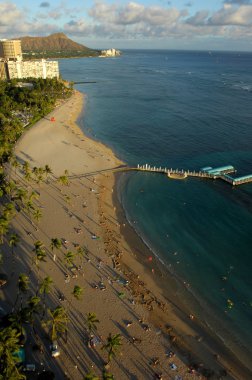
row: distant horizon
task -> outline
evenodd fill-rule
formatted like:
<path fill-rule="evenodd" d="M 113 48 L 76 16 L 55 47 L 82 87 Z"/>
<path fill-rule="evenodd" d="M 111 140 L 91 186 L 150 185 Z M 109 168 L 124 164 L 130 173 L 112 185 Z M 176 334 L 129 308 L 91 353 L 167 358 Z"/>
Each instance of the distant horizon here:
<path fill-rule="evenodd" d="M 252 51 L 245 51 L 239 50 L 241 51 L 235 50 L 224 50 L 218 49 L 220 50 L 202 49 L 189 49 L 183 48 L 185 49 L 179 48 L 181 49 L 169 48 L 121 48 L 119 47 L 114 49 L 124 51 L 131 50 L 150 51 L 174 51 L 181 52 L 185 51 L 192 52 L 200 52 L 213 53 L 217 52 L 228 53 L 245 53 L 252 54 Z M 103 50 L 107 48 L 105 48 L 90 48 L 92 49 Z M 110 48 L 114 48 L 113 46 Z"/>

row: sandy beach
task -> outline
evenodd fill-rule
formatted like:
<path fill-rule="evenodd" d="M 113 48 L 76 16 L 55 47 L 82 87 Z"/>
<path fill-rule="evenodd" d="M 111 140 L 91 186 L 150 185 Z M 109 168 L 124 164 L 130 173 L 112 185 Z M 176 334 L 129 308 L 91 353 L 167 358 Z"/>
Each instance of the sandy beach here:
<path fill-rule="evenodd" d="M 85 102 L 84 95 L 76 91 L 71 98 L 25 133 L 16 146 L 15 153 L 19 162 L 28 161 L 32 167 L 50 166 L 53 172 L 44 183 L 27 182 L 20 170 L 11 172 L 12 177 L 25 187 L 41 194 L 35 204 L 41 209 L 42 217 L 38 223 L 30 220 L 22 211 L 15 216 L 12 228 L 21 238 L 15 254 L 15 263 L 10 254 L 5 261 L 5 270 L 12 279 L 1 292 L 1 302 L 11 311 L 16 293 L 19 272 L 29 274 L 32 288 L 26 297 L 36 293 L 38 282 L 46 276 L 53 278 L 53 287 L 46 300 L 47 309 L 60 305 L 66 308 L 69 318 L 67 341 L 64 336 L 58 339 L 61 355 L 57 358 L 51 358 L 47 336 L 37 320 L 37 337 L 30 331 L 30 347 L 26 347 L 28 363 L 35 363 L 39 371 L 50 369 L 55 372 L 57 380 L 63 379 L 80 380 L 91 370 L 101 379 L 103 366 L 107 359 L 106 350 L 100 350 L 109 334 L 121 334 L 122 344 L 117 355 L 111 362 L 109 370 L 116 379 L 205 379 L 214 370 L 214 378 L 239 379 L 248 379 L 248 374 L 239 361 L 215 339 L 206 333 L 200 321 L 181 305 L 178 298 L 176 281 L 165 274 L 160 264 L 150 253 L 128 224 L 117 200 L 114 169 L 124 165 L 109 148 L 85 136 L 76 123 Z M 38 270 L 32 263 L 34 242 L 38 240 L 42 241 L 47 249 L 46 262 L 41 263 Z M 85 320 L 88 312 L 95 313 L 99 321 L 95 342 L 91 346 Z M 64 261 L 64 254 L 68 251 L 76 253 L 79 247 L 86 247 L 88 252 L 84 258 L 76 254 L 74 265 L 70 270 Z M 52 238 L 62 239 L 62 248 L 52 252 L 50 244 Z M 73 295 L 73 288 L 77 285 L 83 288 L 83 297 L 78 301 Z M 56 179 L 66 171 L 69 179 L 69 186 L 61 185 Z M 32 343 L 37 341 L 42 345 L 44 353 L 39 354 L 31 349 Z M 53 115 L 55 122 L 49 121 Z M 165 282 L 167 291 L 163 291 Z M 200 370 L 195 371 L 191 365 Z"/>

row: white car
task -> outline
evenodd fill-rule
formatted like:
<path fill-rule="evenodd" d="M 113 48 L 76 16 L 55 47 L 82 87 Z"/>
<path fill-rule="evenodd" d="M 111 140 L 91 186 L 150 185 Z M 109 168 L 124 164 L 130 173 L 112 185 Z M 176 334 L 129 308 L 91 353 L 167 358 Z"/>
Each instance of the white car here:
<path fill-rule="evenodd" d="M 52 357 L 58 357 L 60 355 L 60 351 L 59 351 L 57 342 L 55 341 L 54 340 L 50 346 L 51 354 Z"/>

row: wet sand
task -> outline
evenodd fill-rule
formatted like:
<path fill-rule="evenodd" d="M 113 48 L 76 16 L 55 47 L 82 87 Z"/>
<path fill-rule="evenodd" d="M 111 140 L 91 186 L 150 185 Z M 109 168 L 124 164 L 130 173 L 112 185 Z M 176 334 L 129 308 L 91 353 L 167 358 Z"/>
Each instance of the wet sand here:
<path fill-rule="evenodd" d="M 122 337 L 122 345 L 109 369 L 116 379 L 153 379 L 162 374 L 162 379 L 174 379 L 176 375 L 186 379 L 204 379 L 203 373 L 208 374 L 211 368 L 220 377 L 224 364 L 227 368 L 229 375 L 225 378 L 248 379 L 236 359 L 207 334 L 197 319 L 190 315 L 190 310 L 185 310 L 178 300 L 178 286 L 175 280 L 166 274 L 159 262 L 153 258 L 150 265 L 150 252 L 126 221 L 116 196 L 115 177 L 112 169 L 122 165 L 109 148 L 88 138 L 76 125 L 76 121 L 83 110 L 83 95 L 75 92 L 71 99 L 25 133 L 18 143 L 15 152 L 20 163 L 27 160 L 33 166 L 50 165 L 54 174 L 48 178 L 47 183 L 38 184 L 26 181 L 21 171 L 12 172 L 12 177 L 23 185 L 41 194 L 35 206 L 40 207 L 43 215 L 39 223 L 30 221 L 29 215 L 19 212 L 13 221 L 13 229 L 20 237 L 21 242 L 17 250 L 14 268 L 11 256 L 5 261 L 6 272 L 12 276 L 12 281 L 4 290 L 1 300 L 11 309 L 13 296 L 16 292 L 16 285 L 19 273 L 30 273 L 32 290 L 36 291 L 38 282 L 47 275 L 53 278 L 53 289 L 47 298 L 47 306 L 51 308 L 61 305 L 65 307 L 70 318 L 67 343 L 64 336 L 59 339 L 60 357 L 55 360 L 50 357 L 49 342 L 37 320 L 38 337 L 31 336 L 32 341 L 38 339 L 44 348 L 46 360 L 28 349 L 28 359 L 46 367 L 54 370 L 57 379 L 69 378 L 74 380 L 82 379 L 87 372 L 91 370 L 101 377 L 102 368 L 107 359 L 106 351 L 101 349 L 109 333 L 115 334 L 119 333 Z M 100 321 L 97 332 L 98 342 L 93 349 L 88 343 L 90 336 L 87 331 L 85 320 L 88 312 L 94 312 Z M 41 240 L 47 248 L 47 261 L 41 264 L 39 270 L 32 264 L 34 254 L 32 250 L 36 240 Z M 78 247 L 87 247 L 88 253 L 84 258 L 76 255 L 75 262 L 71 269 L 65 264 L 64 257 L 67 251 L 77 252 Z M 57 253 L 50 250 L 50 240 L 57 237 L 65 243 Z M 66 169 L 69 174 L 69 186 L 63 186 L 56 180 Z M 84 289 L 82 300 L 78 301 L 73 296 L 73 288 L 77 285 Z M 198 364 L 199 373 L 191 373 L 188 369 L 189 364 Z M 50 122 L 51 115 L 55 117 L 56 121 Z M 64 296 L 64 303 L 60 299 L 59 294 Z"/>

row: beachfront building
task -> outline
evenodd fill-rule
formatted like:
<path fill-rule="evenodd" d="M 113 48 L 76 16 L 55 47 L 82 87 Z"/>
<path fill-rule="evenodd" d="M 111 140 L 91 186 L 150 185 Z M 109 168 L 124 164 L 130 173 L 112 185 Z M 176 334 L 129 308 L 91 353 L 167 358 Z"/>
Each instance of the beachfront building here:
<path fill-rule="evenodd" d="M 5 80 L 6 78 L 6 72 L 5 63 L 2 61 L 0 61 L 0 80 Z"/>
<path fill-rule="evenodd" d="M 30 78 L 44 78 L 42 79 L 51 78 L 59 78 L 59 69 L 57 61 L 48 61 L 44 59 L 39 60 L 35 60 L 27 61 L 20 60 L 14 61 L 10 61 L 7 63 L 8 71 L 7 75 L 8 79 L 19 78 L 17 79 Z"/>
<path fill-rule="evenodd" d="M 22 59 L 22 55 L 21 42 L 20 40 L 10 40 L 2 39 L 4 40 L 0 40 L 0 58 L 4 59 L 5 60 L 11 60 Z"/>
<path fill-rule="evenodd" d="M 113 48 L 106 50 L 102 50 L 101 53 L 100 57 L 113 57 L 121 55 L 121 52 L 120 51 Z"/>
<path fill-rule="evenodd" d="M 0 79 L 9 79 L 42 78 L 44 79 L 49 78 L 59 78 L 59 68 L 58 61 L 51 61 L 43 59 L 39 60 L 31 60 L 25 61 L 22 57 L 21 40 L 0 40 Z"/>

